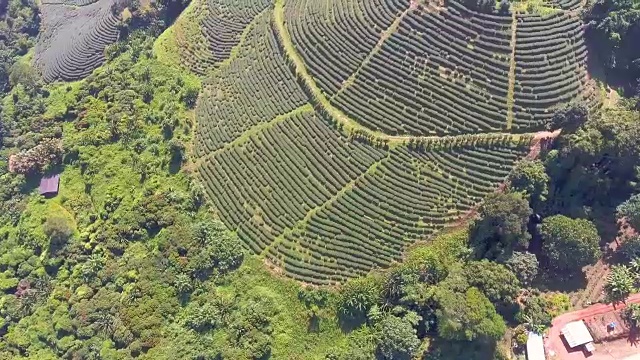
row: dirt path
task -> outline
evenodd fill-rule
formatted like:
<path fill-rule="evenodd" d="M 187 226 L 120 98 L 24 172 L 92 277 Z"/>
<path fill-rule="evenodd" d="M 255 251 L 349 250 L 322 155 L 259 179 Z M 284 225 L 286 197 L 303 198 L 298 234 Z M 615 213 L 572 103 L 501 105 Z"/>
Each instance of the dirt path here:
<path fill-rule="evenodd" d="M 628 304 L 635 303 L 640 303 L 640 292 L 629 297 L 626 304 L 619 304 L 615 307 L 610 304 L 596 304 L 581 310 L 576 311 L 564 314 L 557 317 L 552 321 L 552 325 L 545 341 L 545 347 L 548 355 L 555 354 L 554 359 L 566 360 L 579 359 L 584 358 L 581 351 L 569 353 L 562 340 L 561 331 L 564 325 L 570 322 L 592 317 L 612 311 L 624 309 Z"/>
<path fill-rule="evenodd" d="M 511 35 L 510 46 L 511 48 L 510 63 L 508 79 L 507 112 L 507 122 L 506 126 L 509 131 L 512 127 L 514 116 L 515 90 L 516 74 L 516 37 L 518 20 L 517 17 L 517 12 L 513 10 L 512 15 L 512 22 Z"/>
<path fill-rule="evenodd" d="M 548 142 L 556 138 L 561 134 L 561 130 L 557 130 L 553 132 L 547 131 L 542 131 L 535 134 L 531 144 L 530 151 L 527 155 L 526 158 L 530 160 L 536 159 L 539 155 L 543 147 L 547 146 Z"/>

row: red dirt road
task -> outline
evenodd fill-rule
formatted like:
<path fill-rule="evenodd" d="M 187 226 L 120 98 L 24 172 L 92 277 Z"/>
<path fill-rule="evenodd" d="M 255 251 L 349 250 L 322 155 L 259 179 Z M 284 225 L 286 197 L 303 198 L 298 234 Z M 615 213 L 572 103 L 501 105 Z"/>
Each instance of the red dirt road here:
<path fill-rule="evenodd" d="M 596 304 L 584 309 L 564 314 L 553 319 L 552 324 L 545 342 L 545 347 L 550 359 L 571 360 L 585 359 L 584 353 L 580 350 L 569 352 L 563 341 L 560 333 L 563 326 L 567 323 L 595 316 L 615 310 L 620 310 L 626 307 L 626 304 L 617 304 L 615 308 L 609 304 Z M 640 293 L 630 296 L 627 301 L 627 304 L 634 303 L 640 303 Z M 555 357 L 550 355 L 555 353 Z M 608 359 L 616 359 L 610 357 Z"/>

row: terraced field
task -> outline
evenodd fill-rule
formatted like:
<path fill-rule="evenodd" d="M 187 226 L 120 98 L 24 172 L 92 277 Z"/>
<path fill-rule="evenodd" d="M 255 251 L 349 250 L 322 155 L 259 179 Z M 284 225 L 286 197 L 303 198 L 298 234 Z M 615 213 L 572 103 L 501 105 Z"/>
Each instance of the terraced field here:
<path fill-rule="evenodd" d="M 118 25 L 120 20 L 113 10 L 116 0 L 44 0 L 40 6 L 42 20 L 41 29 L 35 50 L 35 62 L 42 74 L 45 81 L 50 82 L 57 80 L 72 81 L 84 78 L 103 63 L 105 47 L 118 39 L 119 32 Z"/>
<path fill-rule="evenodd" d="M 538 128 L 548 122 L 552 115 L 551 109 L 558 105 L 583 97 L 587 76 L 585 67 L 587 52 L 583 34 L 582 21 L 578 18 L 566 14 L 561 11 L 548 16 L 526 15 L 518 15 L 517 20 L 515 56 L 515 60 L 514 127 L 523 128 Z"/>
<path fill-rule="evenodd" d="M 271 4 L 271 0 L 194 0 L 174 29 L 181 63 L 195 73 L 203 75 L 210 71 L 230 56 L 233 49 L 241 40 L 243 32 L 254 19 Z"/>
<path fill-rule="evenodd" d="M 522 154 L 526 148 L 515 144 L 508 143 L 477 149 L 465 146 L 454 150 L 412 151 L 403 147 L 390 152 L 383 160 L 377 162 L 336 196 L 325 202 L 294 228 L 284 232 L 267 250 L 267 256 L 276 264 L 283 268 L 286 274 L 302 281 L 326 283 L 341 282 L 352 276 L 364 274 L 372 268 L 387 266 L 391 261 L 399 259 L 406 246 L 428 237 L 445 226 L 454 222 L 470 210 L 488 193 L 494 190 L 509 172 L 513 164 Z"/>
<path fill-rule="evenodd" d="M 196 155 L 203 156 L 222 147 L 252 127 L 298 108 L 307 102 L 307 98 L 288 69 L 283 55 L 279 53 L 275 37 L 270 24 L 270 14 L 266 13 L 258 18 L 248 31 L 246 38 L 233 61 L 220 69 L 215 75 L 206 81 L 204 93 L 201 97 L 201 101 L 197 110 L 197 117 L 206 121 L 200 123 L 200 130 L 196 135 Z"/>
<path fill-rule="evenodd" d="M 228 3 L 210 0 L 199 15 L 201 23 L 225 23 L 214 19 L 235 19 L 222 41 L 202 32 L 196 38 L 209 45 L 182 47 L 194 61 L 183 63 L 195 72 L 208 75 L 196 111 L 195 165 L 208 197 L 225 223 L 240 234 L 247 247 L 289 276 L 307 283 L 335 284 L 398 260 L 406 247 L 464 219 L 488 193 L 497 190 L 518 160 L 529 153 L 533 135 L 544 129 L 557 106 L 590 96 L 582 24 L 575 11 L 582 5 L 572 0 L 551 2 L 545 15 L 516 12 L 504 15 L 475 13 L 454 0 L 441 3 L 413 0 L 259 0 Z"/>

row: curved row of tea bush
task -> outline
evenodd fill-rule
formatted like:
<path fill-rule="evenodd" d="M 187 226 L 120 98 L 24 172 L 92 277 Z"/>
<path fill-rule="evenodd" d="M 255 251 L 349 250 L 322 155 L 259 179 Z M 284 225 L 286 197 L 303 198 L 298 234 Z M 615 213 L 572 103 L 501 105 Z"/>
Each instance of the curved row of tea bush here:
<path fill-rule="evenodd" d="M 540 128 L 548 122 L 556 108 L 582 96 L 587 79 L 586 68 L 587 50 L 583 34 L 583 26 L 580 19 L 560 12 L 545 16 L 523 14 L 518 16 L 515 59 L 516 63 L 514 107 L 514 127 L 521 127 L 531 129 Z"/>
<path fill-rule="evenodd" d="M 193 3 L 194 8 L 188 11 L 189 21 L 180 22 L 175 32 L 180 51 L 180 59 L 184 66 L 198 74 L 206 74 L 231 55 L 232 49 L 240 42 L 242 33 L 255 17 L 271 5 L 271 0 L 204 0 Z"/>
<path fill-rule="evenodd" d="M 284 114 L 306 103 L 306 97 L 286 65 L 284 57 L 278 50 L 274 34 L 270 25 L 271 15 L 265 12 L 253 25 L 233 62 L 220 68 L 213 76 L 206 81 L 205 88 L 196 110 L 199 128 L 196 135 L 196 155 L 203 156 L 224 146 L 249 128 L 261 122 L 267 121 Z"/>
<path fill-rule="evenodd" d="M 581 9 L 582 7 L 582 1 L 580 0 L 551 0 L 551 3 L 556 7 L 565 10 L 576 11 Z"/>
<path fill-rule="evenodd" d="M 350 142 L 332 129 L 312 112 L 294 115 L 270 128 L 249 137 L 246 142 L 224 150 L 206 159 L 198 174 L 205 184 L 208 195 L 219 212 L 222 219 L 229 228 L 234 229 L 253 251 L 260 252 L 288 228 L 294 227 L 310 210 L 323 204 L 385 155 L 383 151 L 358 143 Z"/>
<path fill-rule="evenodd" d="M 96 2 L 99 0 L 41 0 L 41 4 L 59 4 L 75 6 L 85 6 Z"/>
<path fill-rule="evenodd" d="M 322 90 L 331 95 L 335 94 L 343 84 L 358 68 L 367 55 L 374 49 L 382 34 L 404 10 L 410 6 L 411 0 L 359 0 L 355 1 L 333 0 L 287 0 L 286 5 L 287 26 L 297 50 L 303 58 L 309 70 Z"/>
<path fill-rule="evenodd" d="M 509 17 L 491 17 L 466 11 L 458 3 L 450 2 L 450 8 L 440 12 L 433 11 L 425 12 L 420 8 L 410 12 L 403 20 L 395 33 L 387 40 L 382 48 L 361 71 L 353 84 L 332 100 L 335 105 L 369 128 L 395 135 L 445 135 L 503 130 L 506 124 L 511 30 L 511 22 Z"/>
<path fill-rule="evenodd" d="M 521 143 L 512 143 L 514 136 L 499 134 L 511 125 L 516 132 L 533 132 L 549 120 L 547 114 L 559 105 L 583 96 L 585 52 L 581 29 L 566 11 L 551 15 L 495 15 L 472 12 L 456 1 L 448 1 L 444 10 L 428 3 L 396 0 L 319 1 L 287 0 L 273 19 L 268 11 L 253 21 L 232 61 L 217 69 L 210 78 L 196 108 L 198 172 L 208 195 L 226 225 L 237 232 L 252 251 L 263 255 L 289 276 L 308 283 L 334 284 L 386 265 L 399 258 L 406 247 L 457 221 L 504 181 L 515 161 L 527 152 L 530 138 L 523 135 Z M 388 135 L 437 135 L 443 137 L 400 140 L 392 144 L 352 132 L 348 138 L 341 131 L 343 123 L 330 121 L 336 107 L 354 121 Z M 287 55 L 303 62 L 315 82 L 299 78 L 287 65 Z M 309 105 L 300 84 L 313 88 L 315 111 Z"/>
<path fill-rule="evenodd" d="M 69 81 L 77 80 L 85 77 L 104 62 L 104 52 L 106 47 L 118 40 L 119 30 L 119 19 L 112 11 L 113 1 L 108 0 L 94 3 L 79 7 L 56 4 L 42 4 L 41 11 L 43 32 L 40 33 L 35 50 L 36 65 L 40 70 L 45 81 L 50 82 L 58 80 Z"/>
<path fill-rule="evenodd" d="M 484 148 L 461 148 L 453 150 L 436 150 L 425 152 L 402 149 L 395 151 L 376 168 L 374 172 L 365 176 L 358 181 L 352 190 L 340 195 L 337 200 L 315 213 L 307 223 L 305 227 L 286 234 L 285 239 L 269 250 L 272 262 L 281 266 L 287 275 L 305 282 L 324 284 L 342 282 L 351 277 L 364 274 L 376 267 L 387 267 L 391 261 L 399 259 L 406 246 L 418 240 L 427 238 L 435 232 L 457 221 L 503 181 L 510 171 L 514 163 L 525 151 L 526 147 L 510 144 Z"/>
<path fill-rule="evenodd" d="M 453 135 L 510 130 L 525 132 L 537 130 L 549 121 L 553 109 L 581 97 L 587 80 L 585 71 L 586 51 L 581 20 L 575 14 L 560 10 L 548 15 L 516 14 L 515 23 L 512 15 L 486 14 L 472 11 L 460 2 L 453 0 L 438 8 L 431 3 L 379 0 L 372 6 L 372 0 L 361 0 L 348 2 L 288 0 L 286 4 L 286 26 L 295 48 L 319 87 L 331 100 L 331 104 L 356 121 L 370 129 L 390 135 Z M 579 5 L 568 1 L 557 6 L 563 9 L 572 9 Z M 402 14 L 401 20 L 391 28 L 386 27 Z"/>

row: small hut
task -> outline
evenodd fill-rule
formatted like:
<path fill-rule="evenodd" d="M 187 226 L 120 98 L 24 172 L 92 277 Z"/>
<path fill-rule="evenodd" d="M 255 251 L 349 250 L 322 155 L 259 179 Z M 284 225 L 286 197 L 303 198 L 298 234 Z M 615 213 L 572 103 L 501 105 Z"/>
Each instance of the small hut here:
<path fill-rule="evenodd" d="M 46 176 L 41 179 L 39 189 L 39 193 L 47 197 L 52 197 L 57 195 L 59 190 L 59 185 L 60 175 L 58 174 L 54 174 L 56 175 Z"/>
<path fill-rule="evenodd" d="M 528 339 L 526 345 L 526 350 L 527 360 L 544 360 L 546 359 L 544 347 L 543 337 L 540 335 L 533 332 L 528 332 Z"/>
<path fill-rule="evenodd" d="M 584 321 L 581 320 L 568 323 L 562 328 L 561 332 L 570 348 L 573 349 L 577 347 L 582 346 L 590 353 L 595 350 L 593 343 L 594 340 L 587 327 Z"/>

